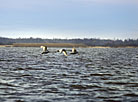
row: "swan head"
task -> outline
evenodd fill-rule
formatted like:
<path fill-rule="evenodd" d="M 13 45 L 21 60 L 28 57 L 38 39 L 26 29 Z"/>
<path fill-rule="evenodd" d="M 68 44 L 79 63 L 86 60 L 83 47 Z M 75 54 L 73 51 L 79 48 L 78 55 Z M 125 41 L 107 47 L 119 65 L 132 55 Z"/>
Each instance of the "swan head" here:
<path fill-rule="evenodd" d="M 47 46 L 40 46 L 40 48 L 42 48 L 44 52 L 47 51 Z"/>
<path fill-rule="evenodd" d="M 74 48 L 72 48 L 72 53 L 74 53 L 78 51 Z"/>

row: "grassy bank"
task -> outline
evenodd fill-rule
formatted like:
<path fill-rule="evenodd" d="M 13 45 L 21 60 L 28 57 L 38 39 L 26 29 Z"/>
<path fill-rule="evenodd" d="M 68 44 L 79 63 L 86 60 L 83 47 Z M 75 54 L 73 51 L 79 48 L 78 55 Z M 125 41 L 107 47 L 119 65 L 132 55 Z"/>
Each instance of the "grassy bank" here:
<path fill-rule="evenodd" d="M 13 45 L 0 45 L 0 47 L 13 47 Z"/>

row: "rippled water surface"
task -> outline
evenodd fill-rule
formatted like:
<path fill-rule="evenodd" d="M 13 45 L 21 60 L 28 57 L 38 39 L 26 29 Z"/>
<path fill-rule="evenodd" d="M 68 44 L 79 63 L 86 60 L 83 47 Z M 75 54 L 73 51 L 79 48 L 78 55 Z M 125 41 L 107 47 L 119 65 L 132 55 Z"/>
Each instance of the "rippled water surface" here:
<path fill-rule="evenodd" d="M 50 53 L 46 55 L 39 54 L 43 51 L 39 48 L 35 48 L 31 47 L 27 48 L 20 47 L 14 48 L 0 48 L 0 102 L 56 102 L 61 102 L 65 101 L 74 102 L 95 102 L 99 101 L 108 102 L 118 102 L 122 101 L 127 102 L 134 102 L 138 101 L 138 48 L 77 48 L 79 54 L 75 55 L 70 55 L 67 57 L 62 54 L 58 53 Z M 52 51 L 60 49 L 58 48 L 49 48 Z"/>

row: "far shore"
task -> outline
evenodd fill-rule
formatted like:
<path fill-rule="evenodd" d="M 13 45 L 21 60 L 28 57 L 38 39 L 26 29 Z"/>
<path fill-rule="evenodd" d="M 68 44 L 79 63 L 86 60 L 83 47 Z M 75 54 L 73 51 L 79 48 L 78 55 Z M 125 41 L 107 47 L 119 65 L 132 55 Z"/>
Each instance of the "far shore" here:
<path fill-rule="evenodd" d="M 87 45 L 83 44 L 67 43 L 13 43 L 13 47 L 38 47 L 42 46 L 53 47 L 87 47 Z"/>
<path fill-rule="evenodd" d="M 68 43 L 14 43 L 11 45 L 0 45 L 0 47 L 38 47 L 42 46 L 53 47 L 68 47 L 69 48 L 74 47 L 89 48 L 138 48 L 138 46 L 114 46 L 116 47 L 112 46 L 114 47 L 106 46 L 90 46 L 83 44 Z"/>

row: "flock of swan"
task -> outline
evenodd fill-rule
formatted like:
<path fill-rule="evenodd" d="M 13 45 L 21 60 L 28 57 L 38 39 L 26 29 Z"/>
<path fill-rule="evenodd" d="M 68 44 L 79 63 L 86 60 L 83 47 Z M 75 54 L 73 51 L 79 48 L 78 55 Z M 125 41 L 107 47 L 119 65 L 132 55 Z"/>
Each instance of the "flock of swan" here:
<path fill-rule="evenodd" d="M 47 48 L 47 46 L 40 46 L 43 50 L 44 51 L 40 54 L 44 54 L 51 53 L 53 51 L 49 51 Z M 68 50 L 62 49 L 58 50 L 53 52 L 57 52 L 63 53 L 65 56 L 68 56 L 67 51 Z M 74 48 L 73 47 L 70 54 L 77 54 L 78 53 L 76 49 Z M 70 50 L 69 49 L 69 51 L 70 51 Z"/>

